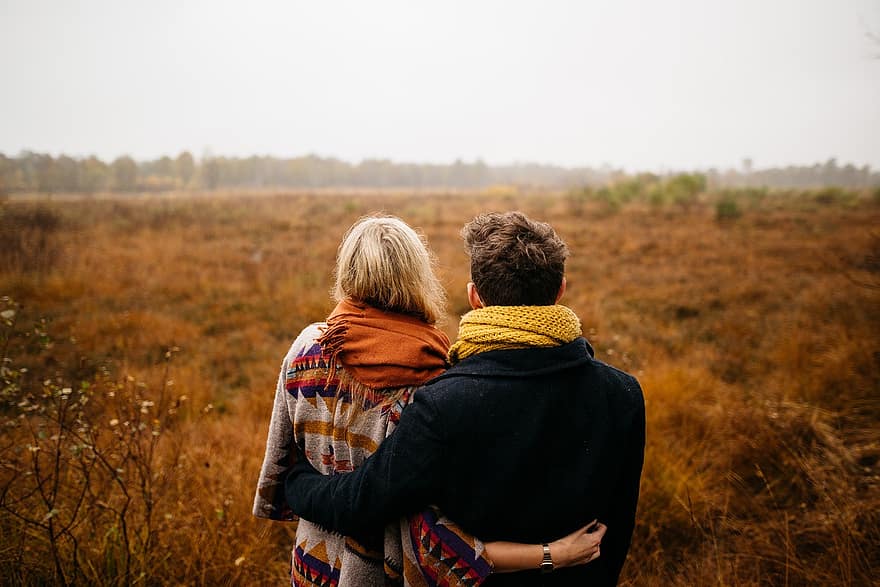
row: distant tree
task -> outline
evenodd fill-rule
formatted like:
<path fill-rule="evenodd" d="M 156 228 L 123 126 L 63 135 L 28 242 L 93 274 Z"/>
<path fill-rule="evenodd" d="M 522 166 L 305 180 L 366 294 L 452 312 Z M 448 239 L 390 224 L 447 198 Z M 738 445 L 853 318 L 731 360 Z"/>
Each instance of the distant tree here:
<path fill-rule="evenodd" d="M 113 161 L 111 165 L 113 181 L 113 189 L 119 191 L 133 191 L 137 188 L 138 168 L 136 163 L 130 156 L 122 156 Z"/>
<path fill-rule="evenodd" d="M 26 151 L 21 154 L 19 158 L 25 181 L 25 189 L 41 192 L 51 192 L 53 188 L 53 160 L 50 155 Z"/>
<path fill-rule="evenodd" d="M 67 192 L 76 192 L 80 191 L 79 164 L 75 159 L 65 155 L 61 155 L 54 163 L 52 177 L 52 182 L 55 190 Z"/>
<path fill-rule="evenodd" d="M 488 184 L 489 180 L 489 176 L 488 167 L 482 159 L 478 159 L 466 167 L 465 174 L 465 180 L 469 186 L 484 186 Z"/>
<path fill-rule="evenodd" d="M 83 192 L 90 194 L 104 190 L 108 188 L 110 172 L 107 164 L 94 156 L 90 157 L 81 161 L 79 165 L 80 169 L 80 187 Z"/>
<path fill-rule="evenodd" d="M 366 159 L 358 166 L 357 171 L 359 179 L 366 185 L 381 187 L 385 187 L 393 184 L 393 165 L 390 160 L 384 159 Z"/>
<path fill-rule="evenodd" d="M 184 187 L 188 186 L 195 172 L 195 164 L 193 156 L 187 151 L 184 151 L 179 154 L 175 160 L 176 177 L 180 179 L 183 186 Z"/>
<path fill-rule="evenodd" d="M 36 189 L 35 184 L 33 165 L 30 157 L 32 153 L 28 151 L 22 151 L 15 160 L 16 161 L 21 180 L 19 187 L 22 191 L 34 190 Z"/>
<path fill-rule="evenodd" d="M 387 159 L 367 159 L 356 165 L 342 160 L 311 155 L 285 159 L 266 156 L 241 158 L 214 157 L 207 151 L 200 166 L 186 150 L 175 158 L 165 157 L 137 163 L 130 157 L 120 157 L 109 165 L 94 156 L 82 159 L 24 151 L 14 158 L 0 156 L 0 186 L 7 192 L 34 191 L 38 192 L 73 191 L 92 193 L 102 190 L 131 191 L 163 191 L 196 186 L 211 190 L 223 187 L 309 187 L 354 186 L 390 187 L 448 186 L 474 188 L 496 185 L 516 186 L 527 185 L 569 189 L 591 185 L 596 195 L 603 185 L 609 192 L 601 192 L 620 205 L 640 197 L 659 205 L 675 203 L 688 207 L 709 187 L 714 191 L 728 187 L 765 187 L 811 189 L 830 186 L 864 188 L 880 185 L 880 173 L 867 166 L 841 165 L 834 159 L 808 166 L 789 166 L 782 168 L 753 169 L 747 159 L 741 168 L 659 176 L 645 173 L 633 174 L 607 166 L 573 168 L 525 163 L 505 166 L 490 166 L 478 159 L 471 163 L 459 159 L 451 164 L 396 163 Z"/>
<path fill-rule="evenodd" d="M 15 161 L 0 153 L 0 197 L 7 195 L 9 193 L 15 189 L 14 183 L 17 171 L 17 166 Z"/>
<path fill-rule="evenodd" d="M 201 164 L 201 178 L 203 187 L 210 190 L 216 189 L 218 187 L 220 178 L 220 161 L 214 157 L 209 156 L 202 159 Z"/>
<path fill-rule="evenodd" d="M 310 163 L 310 157 L 300 157 L 296 158 L 290 159 L 286 162 L 284 173 L 285 180 L 291 183 L 289 185 L 313 187 L 314 185 L 312 165 Z"/>
<path fill-rule="evenodd" d="M 162 177 L 173 177 L 176 175 L 175 170 L 175 163 L 169 156 L 164 156 L 154 162 L 152 171 L 153 173 Z"/>
<path fill-rule="evenodd" d="M 33 171 L 33 177 L 36 182 L 36 190 L 42 192 L 51 192 L 54 186 L 53 177 L 53 172 L 54 160 L 49 154 L 34 153 L 31 159 L 31 168 Z"/>

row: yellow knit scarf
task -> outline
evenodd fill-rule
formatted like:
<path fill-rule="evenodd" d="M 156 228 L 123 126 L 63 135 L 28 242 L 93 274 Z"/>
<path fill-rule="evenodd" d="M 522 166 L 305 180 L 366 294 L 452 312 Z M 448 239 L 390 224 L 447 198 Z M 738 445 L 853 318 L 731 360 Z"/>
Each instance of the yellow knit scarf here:
<path fill-rule="evenodd" d="M 581 335 L 580 321 L 573 311 L 562 305 L 550 306 L 491 306 L 474 310 L 464 315 L 460 322 L 458 338 L 449 350 L 448 359 L 453 364 L 475 354 L 495 350 L 558 346 L 572 341 Z"/>

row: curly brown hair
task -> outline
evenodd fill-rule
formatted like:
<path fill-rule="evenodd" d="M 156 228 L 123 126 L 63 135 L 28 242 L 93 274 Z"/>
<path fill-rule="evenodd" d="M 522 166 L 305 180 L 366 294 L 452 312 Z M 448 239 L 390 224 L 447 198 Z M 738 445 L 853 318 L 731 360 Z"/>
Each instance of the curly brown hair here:
<path fill-rule="evenodd" d="M 470 258 L 471 278 L 484 305 L 554 305 L 564 277 L 565 261 L 569 254 L 568 247 L 549 224 L 532 220 L 520 212 L 513 212 L 481 214 L 465 225 L 461 232 L 466 251 Z"/>

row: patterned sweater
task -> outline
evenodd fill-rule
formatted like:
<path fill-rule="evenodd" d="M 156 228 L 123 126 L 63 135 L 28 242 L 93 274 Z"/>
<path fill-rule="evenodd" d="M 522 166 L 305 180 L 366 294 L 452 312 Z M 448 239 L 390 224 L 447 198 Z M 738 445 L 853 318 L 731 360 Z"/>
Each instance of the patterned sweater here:
<path fill-rule="evenodd" d="M 306 327 L 292 345 L 283 362 L 276 390 L 265 454 L 254 503 L 254 516 L 283 521 L 295 521 L 295 517 L 285 501 L 284 479 L 297 458 L 297 448 L 317 470 L 326 475 L 349 472 L 361 465 L 394 429 L 415 388 L 405 389 L 400 400 L 388 407 L 378 405 L 384 396 L 380 393 L 366 397 L 366 409 L 354 418 L 348 418 L 352 396 L 338 385 L 343 368 L 337 364 L 337 376 L 328 382 L 331 364 L 316 341 L 325 323 L 317 323 Z M 293 585 L 350 586 L 403 585 L 416 587 L 438 585 L 480 585 L 492 570 L 481 542 L 463 531 L 433 508 L 377 530 L 373 536 L 364 536 L 358 541 L 327 530 L 304 519 L 299 520 L 292 554 L 291 581 Z"/>

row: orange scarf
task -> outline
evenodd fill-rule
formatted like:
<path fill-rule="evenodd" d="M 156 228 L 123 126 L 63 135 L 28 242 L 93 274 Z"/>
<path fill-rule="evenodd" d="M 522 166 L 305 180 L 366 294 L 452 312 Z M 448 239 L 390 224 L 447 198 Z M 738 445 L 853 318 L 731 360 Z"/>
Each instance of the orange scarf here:
<path fill-rule="evenodd" d="M 333 379 L 338 362 L 355 381 L 372 390 L 419 385 L 443 372 L 448 366 L 446 356 L 449 346 L 449 339 L 442 331 L 414 316 L 381 310 L 364 303 L 346 299 L 340 302 L 327 319 L 327 325 L 317 342 L 321 345 L 323 353 L 331 357 L 331 370 L 328 379 Z"/>

